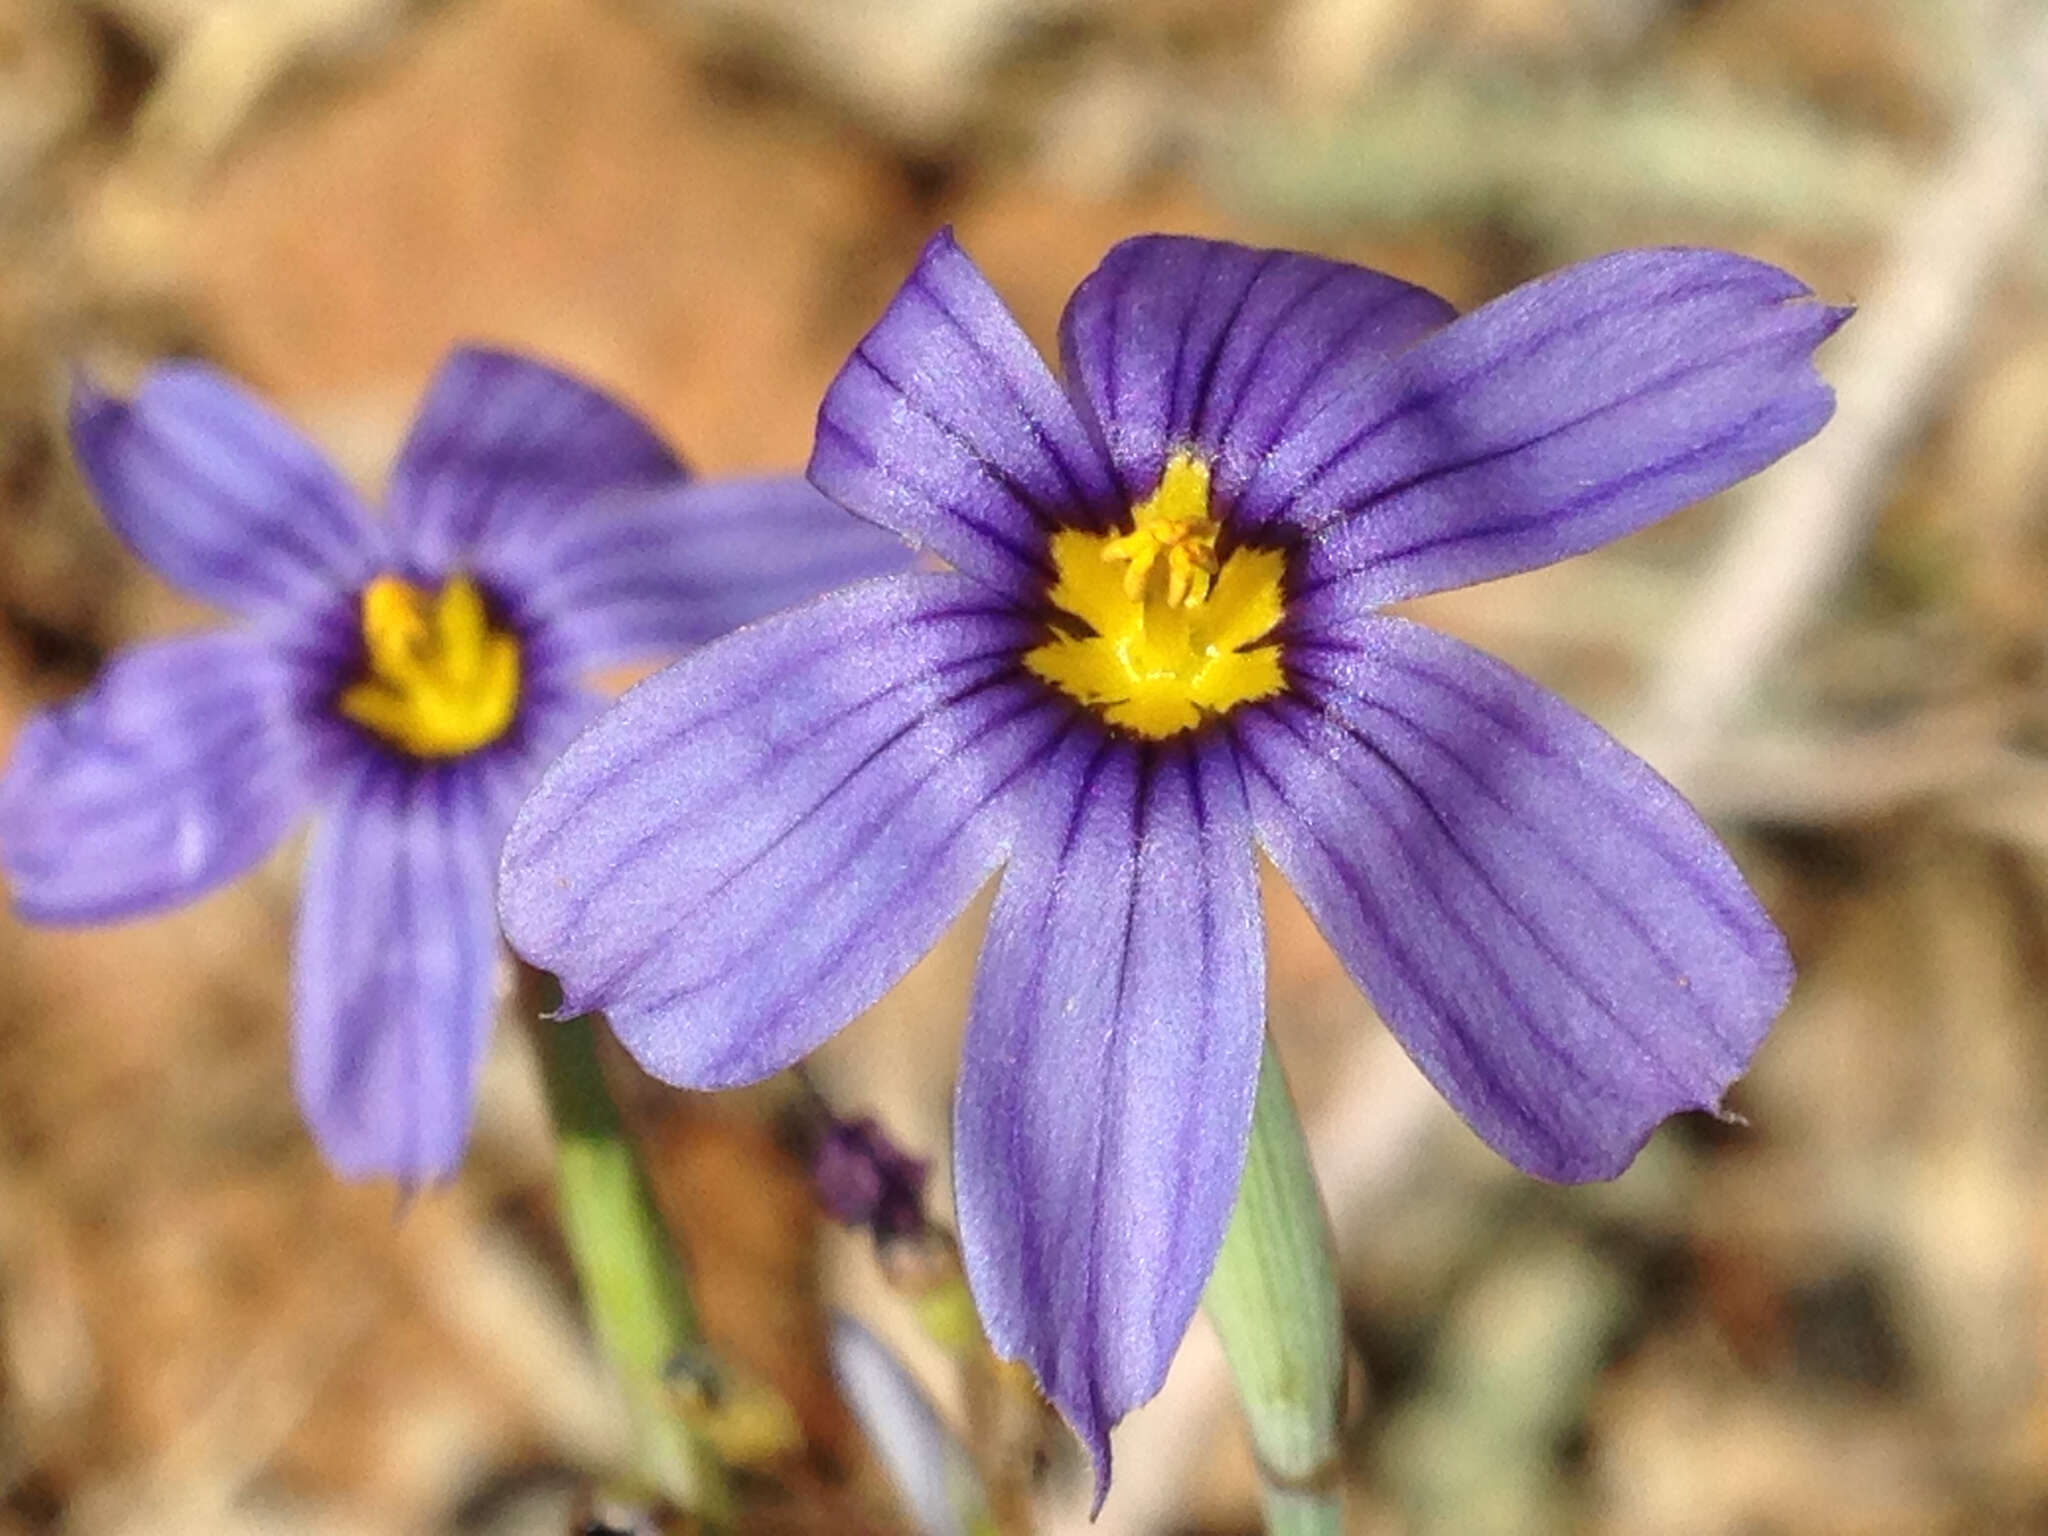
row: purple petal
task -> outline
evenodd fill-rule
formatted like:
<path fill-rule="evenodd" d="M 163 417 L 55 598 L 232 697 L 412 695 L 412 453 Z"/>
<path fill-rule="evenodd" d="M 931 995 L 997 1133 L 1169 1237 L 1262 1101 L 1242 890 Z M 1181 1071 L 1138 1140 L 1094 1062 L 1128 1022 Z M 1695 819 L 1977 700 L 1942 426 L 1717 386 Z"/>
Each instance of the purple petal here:
<path fill-rule="evenodd" d="M 562 521 L 543 547 L 517 558 L 531 570 L 520 583 L 499 577 L 498 591 L 516 594 L 521 625 L 580 670 L 680 651 L 840 585 L 906 570 L 915 556 L 899 538 L 849 514 L 798 477 L 699 480 L 656 491 L 603 497 Z M 487 580 L 498 571 L 493 558 L 479 565 Z"/>
<path fill-rule="evenodd" d="M 400 543 L 413 566 L 425 575 L 475 567 L 481 551 L 493 552 L 502 563 L 552 533 L 556 523 L 585 500 L 608 491 L 669 486 L 686 472 L 649 425 L 595 387 L 545 364 L 506 352 L 467 346 L 450 353 L 432 381 L 391 475 L 386 500 Z"/>
<path fill-rule="evenodd" d="M 427 771 L 366 760 L 334 800 L 315 832 L 307 857 L 294 965 L 294 1078 L 301 1110 L 327 1163 L 347 1179 L 390 1176 L 408 1188 L 452 1176 L 466 1146 L 477 1080 L 491 1025 L 499 950 L 491 903 L 491 879 L 501 826 L 478 777 L 459 768 Z"/>
<path fill-rule="evenodd" d="M 85 693 L 26 722 L 0 785 L 0 856 L 18 913 L 35 922 L 96 924 L 177 906 L 233 878 L 265 855 L 286 833 L 305 805 L 302 745 L 284 672 L 268 651 L 247 636 L 220 632 L 140 646 L 117 657 Z"/>
<path fill-rule="evenodd" d="M 955 1111 L 956 1195 L 966 1267 L 989 1338 L 1001 1355 L 1024 1358 L 1096 1459 L 1098 1503 L 1109 1482 L 1109 1427 L 1157 1391 L 1211 1270 L 1241 1176 L 1264 1028 L 1262 932 L 1244 788 L 1227 742 L 1150 749 L 1091 733 L 1070 742 L 1037 790 L 994 906 L 976 983 Z"/>
<path fill-rule="evenodd" d="M 1206 450 L 1219 494 L 1235 497 L 1276 442 L 1358 374 L 1455 318 L 1451 305 L 1427 291 L 1372 270 L 1307 255 L 1178 236 L 1145 236 L 1120 243 L 1074 293 L 1061 325 L 1062 354 L 1068 379 L 1105 438 L 1129 500 L 1139 500 L 1157 485 L 1171 452 L 1190 445 Z"/>
<path fill-rule="evenodd" d="M 521 955 L 560 976 L 569 1011 L 605 1010 L 616 1033 L 649 1071 L 674 1084 L 715 1088 L 755 1080 L 787 1065 L 873 1002 L 926 951 L 995 866 L 1010 838 L 1009 788 L 1040 766 L 1049 744 L 1073 717 L 1035 679 L 1016 677 L 1015 656 L 1038 632 L 976 583 L 949 573 L 889 577 L 843 590 L 710 644 L 627 694 L 552 767 L 521 812 L 505 851 L 500 901 L 507 934 Z"/>
<path fill-rule="evenodd" d="M 247 616 L 296 611 L 360 584 L 376 567 L 384 551 L 383 533 L 368 517 L 356 495 L 325 458 L 292 427 L 219 373 L 197 363 L 173 362 L 151 369 L 130 401 L 110 396 L 80 373 L 74 380 L 70 411 L 71 436 L 79 464 L 111 524 L 129 546 L 167 581 L 194 596 Z"/>
<path fill-rule="evenodd" d="M 993 1529 L 976 1463 L 926 1396 L 917 1376 L 876 1336 L 852 1318 L 835 1312 L 830 1315 L 828 1345 L 833 1377 L 895 1489 L 910 1522 L 901 1528 L 918 1536 L 978 1536 Z"/>
<path fill-rule="evenodd" d="M 1833 395 L 1812 369 L 1811 352 L 1847 315 L 1817 303 L 1796 279 L 1768 265 L 1720 251 L 1630 251 L 1590 261 L 1516 289 L 1414 346 L 1282 441 L 1246 486 L 1236 511 L 1242 529 L 1280 522 L 1312 535 L 1297 600 L 1345 613 L 1539 566 L 1605 543 L 1752 474 L 1815 433 L 1833 411 Z"/>
<path fill-rule="evenodd" d="M 1334 948 L 1421 1068 L 1482 1137 L 1527 1172 L 1566 1182 L 1619 1174 L 1660 1120 L 1680 1109 L 1716 1107 L 1784 1003 L 1793 975 L 1783 940 L 1713 835 L 1673 789 L 1584 717 L 1507 667 L 1455 641 L 1395 618 L 1360 620 L 1345 639 L 1290 651 L 1294 691 L 1246 715 L 1238 736 L 1259 836 Z"/>
<path fill-rule="evenodd" d="M 1118 506 L 1110 471 L 1071 403 L 1023 332 L 948 231 L 928 243 L 909 279 L 836 377 L 821 406 L 810 477 L 821 490 L 850 510 L 932 551 L 964 573 L 1013 596 L 1036 598 L 1046 578 L 1046 537 L 1055 526 L 1097 522 Z"/>

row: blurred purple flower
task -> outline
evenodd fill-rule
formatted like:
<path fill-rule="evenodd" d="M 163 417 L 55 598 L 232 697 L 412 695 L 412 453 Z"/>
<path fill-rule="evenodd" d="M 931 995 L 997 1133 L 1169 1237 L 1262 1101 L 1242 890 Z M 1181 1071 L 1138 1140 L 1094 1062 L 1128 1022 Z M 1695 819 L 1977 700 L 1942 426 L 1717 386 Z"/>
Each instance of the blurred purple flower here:
<path fill-rule="evenodd" d="M 1675 1109 L 1717 1105 L 1785 999 L 1792 974 L 1783 941 L 1716 840 L 1671 787 L 1587 720 L 1495 660 L 1377 609 L 1404 598 L 1540 566 L 1611 540 L 1760 469 L 1820 429 L 1833 407 L 1809 355 L 1845 318 L 1776 268 L 1717 250 L 1625 251 L 1535 281 L 1461 319 L 1435 295 L 1374 272 L 1302 255 L 1162 236 L 1120 244 L 1074 294 L 1061 325 L 1064 391 L 976 268 L 942 233 L 827 393 L 810 475 L 824 492 L 954 567 L 866 583 L 703 649 L 627 695 L 547 773 L 507 840 L 501 906 L 514 948 L 560 975 L 572 1008 L 599 1008 L 650 1072 L 695 1087 L 741 1084 L 787 1066 L 880 997 L 1002 865 L 976 982 L 954 1115 L 959 1228 L 975 1296 L 997 1350 L 1027 1360 L 1108 1475 L 1108 1427 L 1157 1389 L 1210 1271 L 1242 1168 L 1263 1029 L 1263 945 L 1253 847 L 1267 851 L 1423 1070 L 1481 1136 L 1530 1173 L 1567 1181 L 1614 1176 Z"/>
<path fill-rule="evenodd" d="M 255 864 L 310 810 L 318 816 L 306 867 L 294 970 L 294 1070 L 299 1103 L 327 1161 L 346 1177 L 391 1175 L 410 1185 L 450 1175 L 464 1148 L 500 961 L 491 890 L 502 834 L 540 769 L 602 703 L 583 682 L 591 670 L 675 652 L 833 584 L 906 567 L 904 550 L 794 478 L 694 482 L 647 425 L 584 383 L 518 356 L 466 348 L 444 362 L 398 459 L 379 519 L 298 432 L 219 374 L 191 363 L 161 365 L 126 402 L 79 380 L 70 411 L 76 456 L 116 531 L 171 583 L 240 616 L 238 628 L 140 645 L 120 655 L 85 694 L 26 723 L 0 786 L 0 855 L 18 912 L 30 921 L 72 924 L 120 920 L 187 902 Z"/>
<path fill-rule="evenodd" d="M 830 1218 L 846 1226 L 869 1226 L 879 1241 L 917 1234 L 927 1226 L 923 1191 L 927 1177 L 926 1163 L 900 1150 L 875 1120 L 865 1117 L 854 1120 L 831 1119 L 823 1130 L 811 1160 L 812 1182 L 822 1208 Z"/>

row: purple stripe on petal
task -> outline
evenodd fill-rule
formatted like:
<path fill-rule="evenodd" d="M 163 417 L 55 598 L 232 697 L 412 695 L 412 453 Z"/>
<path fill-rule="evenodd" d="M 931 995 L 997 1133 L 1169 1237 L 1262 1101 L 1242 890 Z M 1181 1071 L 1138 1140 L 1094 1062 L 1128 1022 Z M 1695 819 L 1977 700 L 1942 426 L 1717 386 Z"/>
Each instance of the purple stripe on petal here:
<path fill-rule="evenodd" d="M 1157 1391 L 1207 1281 L 1241 1175 L 1264 1027 L 1262 931 L 1244 786 L 1227 740 L 1146 747 L 1091 732 L 1071 738 L 1035 787 L 993 909 L 974 994 L 955 1112 L 956 1192 L 965 1265 L 991 1342 L 1001 1354 L 1026 1360 L 1096 1460 L 1098 1501 L 1108 1485 L 1110 1426 Z"/>
<path fill-rule="evenodd" d="M 851 515 L 797 476 L 695 481 L 651 492 L 617 494 L 595 500 L 558 526 L 543 549 L 515 557 L 531 571 L 521 579 L 498 574 L 494 555 L 480 563 L 479 572 L 514 603 L 514 618 L 571 666 L 583 670 L 680 651 L 842 584 L 906 570 L 915 556 L 899 538 Z"/>
<path fill-rule="evenodd" d="M 466 1147 L 477 1081 L 491 1025 L 499 950 L 491 903 L 491 876 L 499 832 L 476 777 L 460 765 L 425 772 L 365 759 L 332 801 L 315 832 L 307 857 L 294 963 L 294 1078 L 301 1109 L 326 1162 L 346 1178 L 392 1177 L 408 1188 L 452 1176 Z"/>
<path fill-rule="evenodd" d="M 1011 596 L 1036 597 L 1046 575 L 1045 541 L 1055 526 L 1098 523 L 1112 511 L 1116 499 L 1108 468 L 1066 396 L 1007 310 L 947 231 L 928 243 L 914 271 L 832 384 L 820 409 L 817 441 L 809 471 L 813 483 L 842 506 L 941 556 L 960 571 Z"/>
<path fill-rule="evenodd" d="M 545 552 L 561 521 L 594 496 L 616 490 L 664 487 L 682 480 L 684 469 L 656 432 L 632 412 L 591 385 L 551 366 L 507 352 L 467 346 L 451 353 L 433 379 L 391 476 L 386 501 L 408 563 L 426 576 L 475 567 L 487 557 L 508 580 L 546 571 Z"/>
<path fill-rule="evenodd" d="M 710 644 L 630 692 L 567 751 L 523 808 L 505 852 L 500 907 L 514 948 L 560 977 L 570 1010 L 604 1009 L 620 1038 L 649 1071 L 673 1083 L 710 1088 L 754 1080 L 789 1064 L 870 1004 L 926 951 L 996 865 L 1012 835 L 1010 802 L 1075 716 L 1033 679 L 1016 676 L 1016 655 L 1035 632 L 977 583 L 949 574 L 886 578 L 833 594 Z"/>
<path fill-rule="evenodd" d="M 214 370 L 194 363 L 170 363 L 151 369 L 130 401 L 104 393 L 81 373 L 74 382 L 70 411 L 71 436 L 79 464 L 112 525 L 135 552 L 169 582 L 194 596 L 247 616 L 292 612 L 360 583 L 383 555 L 383 538 L 348 485 L 296 430 Z"/>
<path fill-rule="evenodd" d="M 257 641 L 239 634 L 208 634 L 140 646 L 117 657 L 85 693 L 26 722 L 0 784 L 0 855 L 16 910 L 32 922 L 89 923 L 116 920 L 176 906 L 226 882 L 260 859 L 284 836 L 306 805 L 302 742 L 285 671 Z"/>
<path fill-rule="evenodd" d="M 1146 236 L 1121 242 L 1077 289 L 1062 320 L 1061 337 L 1064 367 L 1082 407 L 1098 426 L 1130 500 L 1142 498 L 1157 485 L 1169 455 L 1178 448 L 1197 446 L 1211 459 L 1215 488 L 1224 498 L 1235 497 L 1282 435 L 1383 360 L 1454 318 L 1451 306 L 1425 290 L 1368 269 L 1301 254 L 1178 236 Z"/>
<path fill-rule="evenodd" d="M 1816 432 L 1832 412 L 1832 393 L 1813 371 L 1811 353 L 1845 318 L 1779 269 L 1722 251 L 1669 249 L 1617 253 L 1528 284 L 1430 336 L 1345 395 L 1325 400 L 1318 413 L 1281 441 L 1243 490 L 1238 512 L 1244 528 L 1283 523 L 1312 536 L 1300 578 L 1304 594 L 1339 585 L 1323 602 L 1348 611 L 1543 565 L 1604 543 L 1752 474 Z"/>
<path fill-rule="evenodd" d="M 1237 732 L 1261 839 L 1352 973 L 1431 1080 L 1484 1138 L 1528 1172 L 1569 1182 L 1621 1172 L 1660 1120 L 1681 1109 L 1716 1106 L 1784 1003 L 1792 976 L 1782 939 L 1717 841 L 1674 790 L 1586 719 L 1494 659 L 1399 619 L 1360 620 L 1346 636 L 1291 653 L 1295 693 L 1246 715 Z"/>

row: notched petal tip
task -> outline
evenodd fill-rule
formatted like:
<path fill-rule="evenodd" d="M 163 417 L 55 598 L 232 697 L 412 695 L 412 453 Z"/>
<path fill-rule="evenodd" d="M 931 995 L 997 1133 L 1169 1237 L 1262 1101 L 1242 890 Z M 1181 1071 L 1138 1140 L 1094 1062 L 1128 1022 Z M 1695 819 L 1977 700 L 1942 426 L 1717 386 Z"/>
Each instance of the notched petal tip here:
<path fill-rule="evenodd" d="M 111 394 L 82 367 L 73 368 L 67 425 L 77 467 L 116 534 L 166 581 L 190 595 L 251 618 L 296 615 L 362 580 L 383 548 L 383 532 L 326 457 L 297 428 L 233 378 L 202 362 L 172 359 L 147 368 L 130 395 Z"/>
<path fill-rule="evenodd" d="M 953 224 L 947 223 L 939 226 L 921 249 L 916 265 L 921 267 L 928 262 L 940 259 L 949 253 L 965 256 L 964 251 L 958 241 Z"/>
<path fill-rule="evenodd" d="M 1523 1171 L 1557 1182 L 1589 1182 L 1619 1175 L 1661 1121 L 1680 1111 L 1713 1108 L 1748 1066 L 1788 996 L 1793 972 L 1783 938 L 1715 836 L 1667 783 L 1592 723 L 1495 660 L 1406 621 L 1381 618 L 1300 657 L 1299 692 L 1323 707 L 1283 701 L 1239 732 L 1262 841 L 1396 1036 L 1474 1131 Z"/>
<path fill-rule="evenodd" d="M 1727 1094 L 1748 1072 L 1769 1031 L 1785 1009 L 1795 975 L 1781 935 L 1760 906 L 1756 906 L 1749 940 L 1754 947 L 1748 1009 L 1722 1022 L 1720 1040 L 1726 1054 L 1693 1083 L 1667 1081 L 1665 1093 L 1642 1095 L 1631 1114 L 1606 1137 L 1592 1138 L 1577 1146 L 1503 1153 L 1524 1172 L 1548 1182 L 1569 1185 L 1607 1182 L 1624 1175 L 1659 1130 L 1676 1115 L 1704 1113 L 1725 1124 L 1745 1126 L 1750 1122 L 1724 1107 Z"/>
<path fill-rule="evenodd" d="M 1698 248 L 1616 252 L 1537 279 L 1468 314 L 1409 350 L 1355 398 L 1335 402 L 1278 447 L 1244 499 L 1257 516 L 1284 516 L 1314 531 L 1303 573 L 1305 600 L 1333 617 L 1553 563 L 1624 535 L 1754 474 L 1816 434 L 1834 412 L 1834 395 L 1815 367 L 1814 350 L 1848 318 L 1786 271 L 1735 253 Z"/>
<path fill-rule="evenodd" d="M 563 985 L 559 1002 L 543 1016 L 551 1022 L 560 1022 L 603 1013 L 604 1001 L 599 988 L 570 987 Z M 514 954 L 521 953 L 514 945 Z"/>
<path fill-rule="evenodd" d="M 1638 1103 L 1635 1114 L 1603 1142 L 1591 1142 L 1558 1158 L 1541 1154 L 1510 1159 L 1533 1176 L 1564 1185 L 1611 1181 L 1625 1173 L 1661 1127 L 1675 1116 L 1692 1113 L 1707 1114 L 1725 1124 L 1748 1125 L 1746 1119 L 1724 1108 L 1727 1095 L 1749 1070 L 1770 1029 L 1785 1007 L 1792 979 L 1789 961 L 1781 968 L 1760 960 L 1753 969 L 1752 1008 L 1723 1025 L 1724 1060 L 1694 1085 L 1672 1083 L 1667 1094 Z M 1774 927 L 1766 937 L 1783 947 Z"/>

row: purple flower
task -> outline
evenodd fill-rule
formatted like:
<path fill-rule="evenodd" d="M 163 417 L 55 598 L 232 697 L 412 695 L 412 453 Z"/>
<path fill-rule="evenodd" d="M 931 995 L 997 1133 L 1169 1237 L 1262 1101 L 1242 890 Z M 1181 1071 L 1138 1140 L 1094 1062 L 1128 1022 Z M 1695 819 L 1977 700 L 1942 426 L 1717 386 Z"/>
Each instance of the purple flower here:
<path fill-rule="evenodd" d="M 1120 244 L 1072 297 L 1061 327 L 1064 391 L 968 258 L 941 234 L 824 399 L 810 476 L 824 492 L 954 567 L 865 583 L 704 648 L 627 695 L 546 776 L 508 838 L 500 901 L 514 948 L 560 975 L 572 1008 L 602 1008 L 637 1059 L 668 1082 L 718 1088 L 770 1074 L 820 1043 L 902 976 L 1000 865 L 956 1094 L 954 1162 L 964 1258 L 992 1343 L 1028 1361 L 1107 1474 L 1110 1424 L 1157 1389 L 1211 1268 L 1241 1171 L 1263 1030 L 1263 952 L 1253 848 L 1272 857 L 1415 1060 L 1477 1131 L 1524 1170 L 1562 1181 L 1614 1176 L 1667 1114 L 1719 1102 L 1785 999 L 1792 974 L 1783 941 L 1716 840 L 1672 789 L 1587 720 L 1500 663 L 1379 609 L 1395 600 L 1536 567 L 1606 542 L 1760 469 L 1819 429 L 1833 407 L 1809 355 L 1844 319 L 1781 270 L 1710 249 L 1621 252 L 1536 281 L 1461 319 L 1439 298 L 1387 276 L 1307 256 L 1162 236 Z"/>
<path fill-rule="evenodd" d="M 901 545 L 845 514 L 797 479 L 694 483 L 647 425 L 583 383 L 519 357 L 470 348 L 442 365 L 393 471 L 381 520 L 297 431 L 211 369 L 179 362 L 156 368 L 127 402 L 78 382 L 70 418 L 77 458 L 118 533 L 170 582 L 241 617 L 238 628 L 141 645 L 120 655 L 84 695 L 27 722 L 0 786 L 0 854 L 18 912 L 38 923 L 99 923 L 173 907 L 231 879 L 267 854 L 309 810 L 318 814 L 304 878 L 294 977 L 294 1070 L 300 1105 L 327 1160 L 345 1176 L 393 1175 L 409 1185 L 450 1175 L 464 1148 L 500 958 L 491 894 L 497 852 L 516 805 L 544 765 L 602 703 L 583 683 L 588 671 L 693 645 L 826 586 L 907 566 Z"/>

